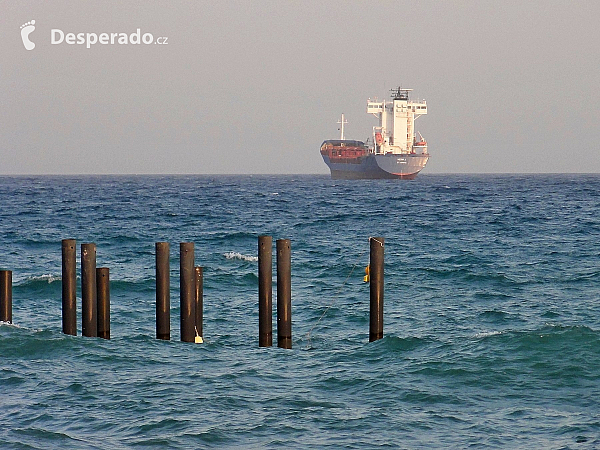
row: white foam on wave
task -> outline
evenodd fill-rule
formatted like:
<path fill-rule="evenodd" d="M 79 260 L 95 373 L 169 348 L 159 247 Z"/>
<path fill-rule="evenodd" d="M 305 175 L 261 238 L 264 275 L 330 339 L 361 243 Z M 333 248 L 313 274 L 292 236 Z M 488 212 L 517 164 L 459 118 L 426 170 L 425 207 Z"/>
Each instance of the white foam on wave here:
<path fill-rule="evenodd" d="M 476 333 L 474 337 L 478 339 L 480 338 L 484 338 L 503 334 L 503 332 L 501 331 L 484 331 L 482 332 Z"/>
<path fill-rule="evenodd" d="M 2 326 L 6 326 L 19 329 L 27 330 L 28 328 L 25 327 L 20 325 L 8 322 L 0 321 L 0 325 Z M 40 330 L 33 330 L 36 331 L 42 331 Z M 14 321 L 14 318 L 13 319 Z"/>
<path fill-rule="evenodd" d="M 258 261 L 258 257 L 254 256 L 252 256 L 244 255 L 238 252 L 228 252 L 223 254 L 224 257 L 228 259 L 237 259 L 246 261 L 250 262 L 254 262 Z"/>
<path fill-rule="evenodd" d="M 59 275 L 48 274 L 44 274 L 39 276 L 32 276 L 14 280 L 15 285 L 30 284 L 28 283 L 39 281 L 47 281 L 48 285 L 56 281 L 61 281 L 62 277 Z"/>
<path fill-rule="evenodd" d="M 38 277 L 32 277 L 32 280 L 46 280 L 49 284 L 53 282 L 62 280 L 62 277 L 57 275 L 47 274 L 45 274 Z"/>

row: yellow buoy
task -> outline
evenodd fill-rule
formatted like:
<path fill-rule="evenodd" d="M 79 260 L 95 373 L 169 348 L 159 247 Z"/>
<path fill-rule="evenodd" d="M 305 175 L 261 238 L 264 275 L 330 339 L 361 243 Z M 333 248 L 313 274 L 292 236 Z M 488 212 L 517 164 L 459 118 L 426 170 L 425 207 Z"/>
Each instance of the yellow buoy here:
<path fill-rule="evenodd" d="M 366 266 L 365 270 L 365 274 L 366 274 L 363 279 L 364 282 L 369 282 L 370 280 L 370 264 Z"/>

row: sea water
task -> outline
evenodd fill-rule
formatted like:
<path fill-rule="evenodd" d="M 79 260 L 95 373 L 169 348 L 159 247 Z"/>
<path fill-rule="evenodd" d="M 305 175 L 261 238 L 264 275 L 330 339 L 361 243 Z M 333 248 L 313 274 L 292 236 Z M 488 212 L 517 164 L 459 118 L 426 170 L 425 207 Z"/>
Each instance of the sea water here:
<path fill-rule="evenodd" d="M 586 449 L 600 446 L 600 175 L 421 175 L 415 181 L 335 181 L 326 176 L 196 176 L 0 177 L 0 268 L 13 270 L 13 325 L 0 324 L 0 448 L 377 448 L 545 448 Z M 81 337 L 80 288 L 78 292 L 78 337 L 61 334 L 61 239 L 78 239 L 78 275 L 81 242 L 97 243 L 97 264 L 111 269 L 111 341 Z M 258 348 L 257 237 L 262 234 L 291 239 L 293 349 Z M 204 267 L 204 345 L 179 342 L 179 242 L 194 241 L 196 264 Z M 385 237 L 384 339 L 369 344 L 369 285 L 363 281 L 371 236 Z M 155 340 L 155 265 L 154 242 L 171 242 L 171 341 Z M 276 343 L 276 310 L 274 306 L 273 325 Z"/>

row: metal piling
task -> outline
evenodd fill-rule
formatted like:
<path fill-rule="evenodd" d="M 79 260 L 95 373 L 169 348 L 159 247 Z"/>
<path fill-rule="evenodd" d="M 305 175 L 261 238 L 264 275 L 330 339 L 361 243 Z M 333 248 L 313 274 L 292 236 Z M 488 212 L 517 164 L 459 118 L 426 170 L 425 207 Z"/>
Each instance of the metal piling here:
<path fill-rule="evenodd" d="M 169 261 L 170 250 L 168 242 L 158 242 L 155 244 L 156 254 L 156 335 L 157 339 L 166 340 L 170 340 L 170 259 Z"/>
<path fill-rule="evenodd" d="M 63 239 L 62 243 L 62 329 L 64 334 L 77 336 L 76 298 L 76 240 L 72 239 Z"/>
<path fill-rule="evenodd" d="M 97 336 L 104 339 L 110 339 L 110 283 L 109 268 L 96 268 L 97 296 Z"/>
<path fill-rule="evenodd" d="M 195 268 L 195 337 L 196 341 L 202 342 L 203 338 L 203 267 L 197 266 Z"/>
<path fill-rule="evenodd" d="M 289 239 L 280 239 L 276 241 L 277 257 L 277 323 L 278 347 L 282 348 L 291 349 L 292 345 L 291 300 L 291 244 Z"/>
<path fill-rule="evenodd" d="M 383 338 L 383 313 L 384 291 L 384 238 L 380 237 L 371 237 L 370 240 L 370 324 L 369 343 L 370 342 Z"/>
<path fill-rule="evenodd" d="M 272 346 L 272 236 L 258 236 L 258 276 L 259 280 L 258 293 L 259 300 L 258 304 L 259 312 L 259 347 L 268 347 Z"/>
<path fill-rule="evenodd" d="M 194 256 L 194 243 L 188 242 L 186 243 L 180 243 L 180 323 L 181 341 L 188 342 L 195 342 L 195 279 Z"/>
<path fill-rule="evenodd" d="M 0 270 L 0 321 L 10 323 L 12 323 L 12 271 L 8 270 Z"/>
<path fill-rule="evenodd" d="M 81 245 L 81 264 L 82 304 L 82 335 L 89 337 L 97 337 L 97 296 L 96 273 L 96 245 L 93 243 L 86 243 Z"/>

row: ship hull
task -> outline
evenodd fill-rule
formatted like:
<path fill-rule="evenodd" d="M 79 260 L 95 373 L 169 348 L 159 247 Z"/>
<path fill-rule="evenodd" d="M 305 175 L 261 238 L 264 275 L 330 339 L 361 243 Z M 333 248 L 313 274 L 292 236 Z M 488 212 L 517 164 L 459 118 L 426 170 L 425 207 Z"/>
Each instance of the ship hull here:
<path fill-rule="evenodd" d="M 322 155 L 325 162 L 330 169 L 332 179 L 414 179 L 417 175 L 425 166 L 429 158 L 429 154 L 407 154 L 401 155 L 397 154 L 379 155 L 374 155 L 370 154 L 352 161 L 336 161 L 330 158 L 326 155 Z"/>

